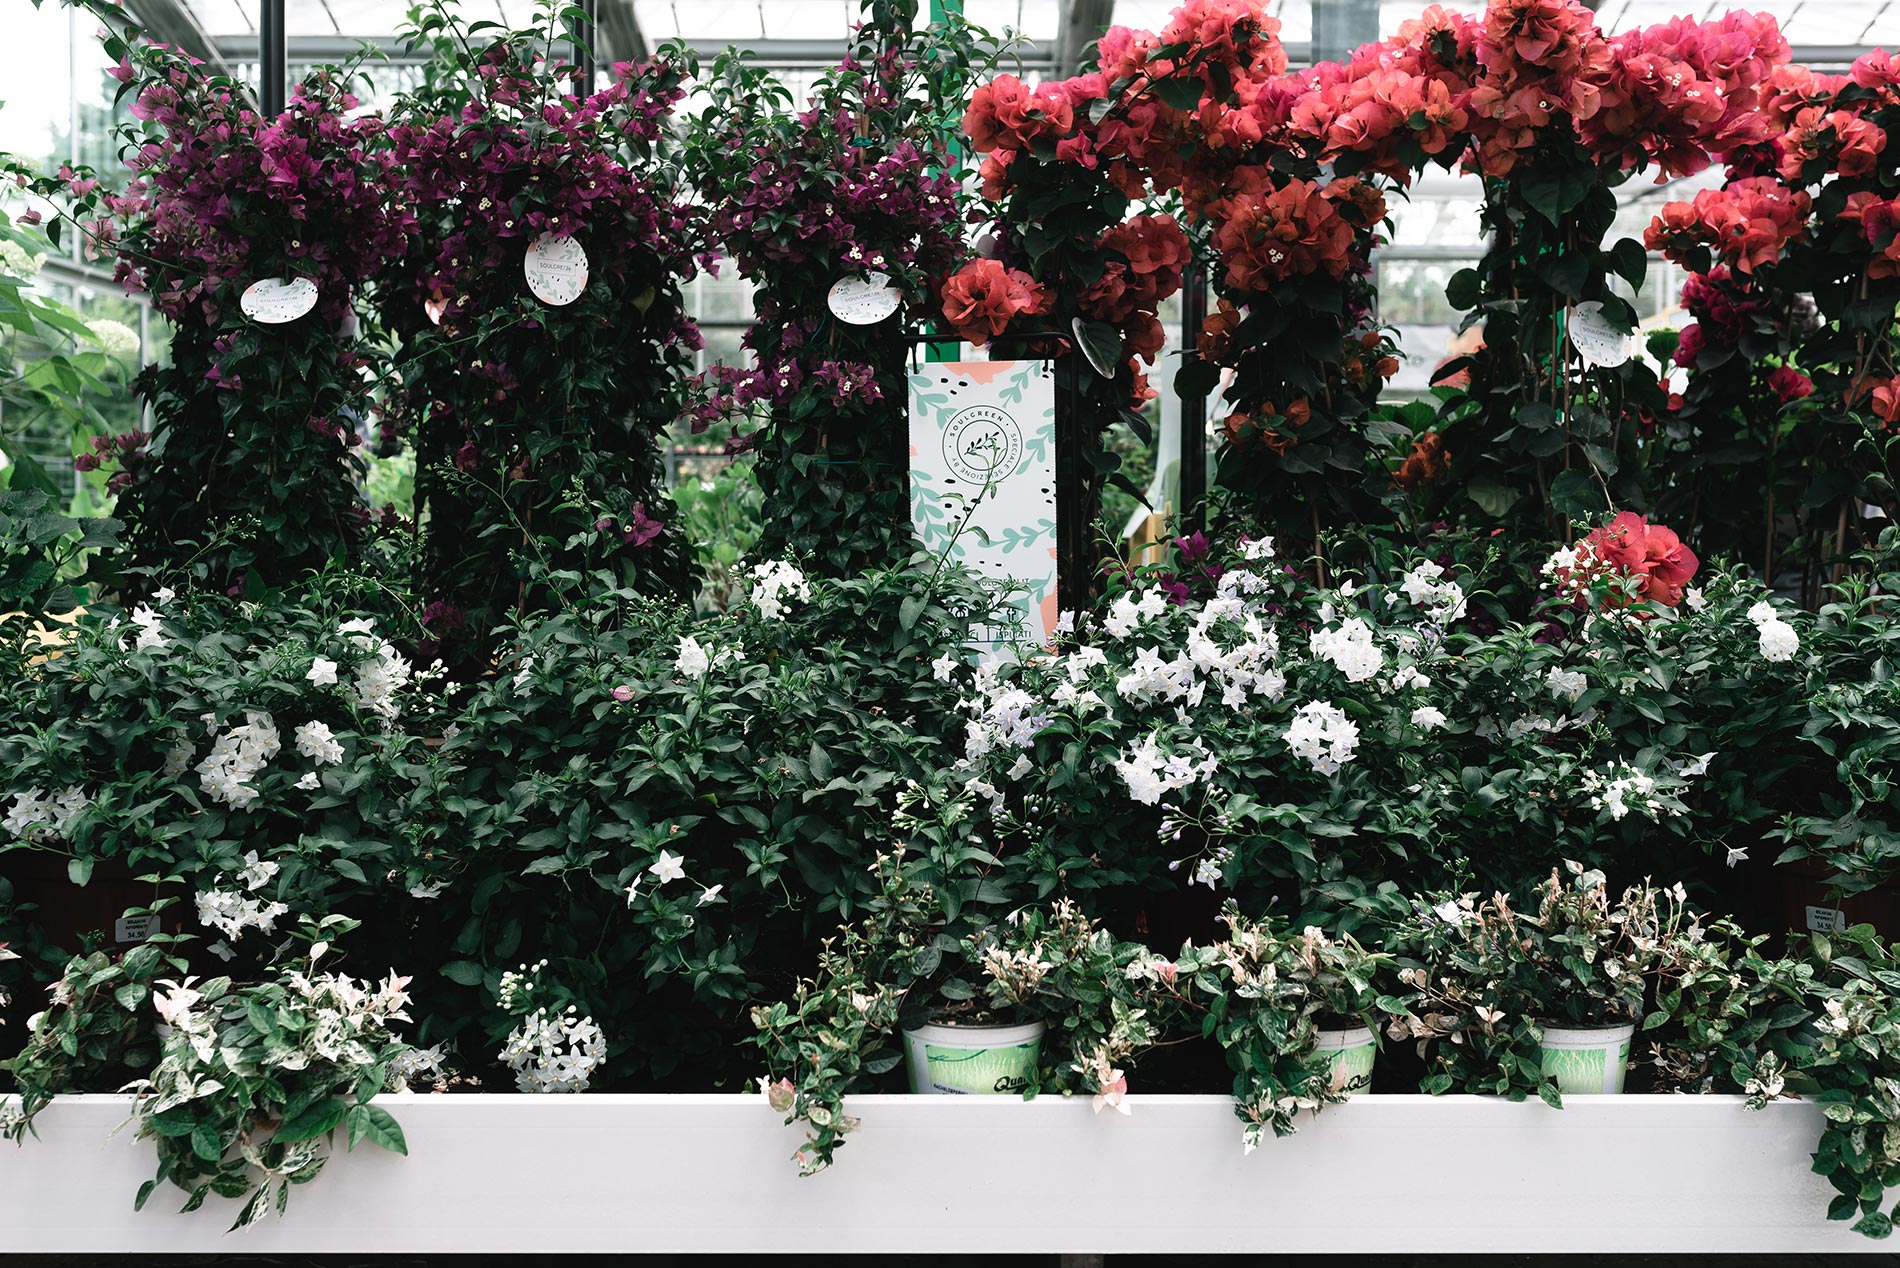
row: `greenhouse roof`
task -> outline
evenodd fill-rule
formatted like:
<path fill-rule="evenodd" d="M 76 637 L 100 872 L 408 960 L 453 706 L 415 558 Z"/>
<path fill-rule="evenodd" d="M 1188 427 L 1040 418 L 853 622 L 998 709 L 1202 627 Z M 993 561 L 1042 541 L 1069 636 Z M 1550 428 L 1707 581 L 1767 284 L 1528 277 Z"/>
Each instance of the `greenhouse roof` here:
<path fill-rule="evenodd" d="M 703 49 L 735 44 L 755 50 L 765 62 L 801 63 L 827 60 L 858 16 L 857 0 L 596 0 L 608 53 L 615 57 L 635 55 L 677 38 Z M 1162 25 L 1179 0 L 964 0 L 963 7 L 970 20 L 994 33 L 1013 28 L 1045 59 L 1079 48 L 1109 22 L 1152 28 Z M 1757 0 L 1744 7 L 1776 15 L 1801 60 L 1815 65 L 1842 65 L 1866 47 L 1900 45 L 1900 5 L 1891 0 Z M 392 49 L 407 6 L 397 0 L 288 0 L 285 23 L 293 62 L 349 50 L 356 40 L 368 40 Z M 197 36 L 229 60 L 248 59 L 259 37 L 261 0 L 132 0 L 131 7 L 190 47 Z M 1282 36 L 1297 60 L 1311 55 L 1315 8 L 1329 7 L 1357 33 L 1364 31 L 1376 6 L 1378 35 L 1388 35 L 1423 8 L 1426 0 L 1274 0 L 1272 10 L 1283 24 Z M 1724 0 L 1600 0 L 1599 23 L 1612 34 L 1686 15 L 1703 19 L 1732 6 Z M 532 0 L 461 0 L 460 11 L 468 18 L 526 25 L 533 17 Z M 1451 0 L 1447 7 L 1470 11 L 1483 7 L 1472 0 Z"/>

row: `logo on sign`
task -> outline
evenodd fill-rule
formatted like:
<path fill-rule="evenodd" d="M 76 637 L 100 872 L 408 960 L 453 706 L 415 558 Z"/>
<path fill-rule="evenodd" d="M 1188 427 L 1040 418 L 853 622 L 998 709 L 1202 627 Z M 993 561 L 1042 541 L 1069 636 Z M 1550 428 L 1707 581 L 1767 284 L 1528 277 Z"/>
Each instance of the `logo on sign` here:
<path fill-rule="evenodd" d="M 954 415 L 944 428 L 943 453 L 947 467 L 959 478 L 973 484 L 984 485 L 1002 480 L 1015 472 L 1022 459 L 1023 439 L 1017 423 L 1008 412 L 993 406 L 981 405 L 967 408 Z"/>

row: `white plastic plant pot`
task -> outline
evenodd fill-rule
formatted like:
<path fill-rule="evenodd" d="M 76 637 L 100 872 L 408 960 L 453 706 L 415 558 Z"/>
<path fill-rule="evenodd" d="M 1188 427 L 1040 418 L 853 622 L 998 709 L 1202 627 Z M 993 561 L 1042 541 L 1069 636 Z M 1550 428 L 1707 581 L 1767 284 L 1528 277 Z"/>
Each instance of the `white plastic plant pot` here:
<path fill-rule="evenodd" d="M 1003 1026 L 968 1026 L 929 1024 L 904 1031 L 911 1091 L 923 1094 L 1018 1094 L 1025 1090 L 1036 1077 L 1041 1041 L 1046 1027 L 1040 1022 Z"/>
<path fill-rule="evenodd" d="M 1377 1051 L 1372 1031 L 1365 1027 L 1335 1030 L 1322 1029 L 1317 1032 L 1315 1049 L 1320 1055 L 1330 1055 L 1332 1086 L 1349 1095 L 1370 1092 L 1372 1071 Z"/>
<path fill-rule="evenodd" d="M 1635 1026 L 1633 1022 L 1609 1027 L 1577 1028 L 1546 1027 L 1540 1047 L 1542 1073 L 1553 1078 L 1561 1094 L 1621 1094 L 1623 1088 Z"/>

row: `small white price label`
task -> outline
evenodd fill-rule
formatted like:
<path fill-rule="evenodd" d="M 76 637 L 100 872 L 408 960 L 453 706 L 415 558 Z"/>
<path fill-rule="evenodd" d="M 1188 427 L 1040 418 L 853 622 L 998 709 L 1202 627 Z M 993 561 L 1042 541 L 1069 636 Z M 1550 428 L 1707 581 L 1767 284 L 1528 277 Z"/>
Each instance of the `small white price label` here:
<path fill-rule="evenodd" d="M 524 258 L 524 273 L 528 287 L 536 298 L 551 306 L 563 306 L 573 303 L 585 290 L 589 274 L 589 262 L 584 248 L 572 237 L 543 232 L 528 248 Z"/>
<path fill-rule="evenodd" d="M 114 924 L 114 941 L 120 943 L 130 943 L 143 942 L 153 935 L 160 932 L 160 919 L 155 913 L 141 916 L 121 916 Z"/>
<path fill-rule="evenodd" d="M 892 287 L 889 275 L 878 271 L 871 271 L 861 276 L 849 276 L 839 279 L 829 290 L 827 299 L 829 310 L 840 320 L 851 325 L 871 325 L 882 321 L 897 311 L 901 303 L 901 295 Z"/>
<path fill-rule="evenodd" d="M 1831 907 L 1810 905 L 1806 907 L 1806 926 L 1809 931 L 1828 933 L 1844 931 L 1848 928 L 1847 918 L 1844 912 Z"/>
<path fill-rule="evenodd" d="M 282 324 L 297 320 L 311 311 L 318 300 L 318 289 L 312 280 L 300 277 L 286 281 L 280 278 L 262 279 L 251 284 L 240 297 L 240 308 L 248 318 L 261 324 Z"/>
<path fill-rule="evenodd" d="M 1612 367 L 1624 364 L 1634 355 L 1634 335 L 1617 330 L 1603 312 L 1603 305 L 1596 300 L 1577 304 L 1571 311 L 1567 325 L 1571 345 L 1586 364 L 1603 367 Z"/>

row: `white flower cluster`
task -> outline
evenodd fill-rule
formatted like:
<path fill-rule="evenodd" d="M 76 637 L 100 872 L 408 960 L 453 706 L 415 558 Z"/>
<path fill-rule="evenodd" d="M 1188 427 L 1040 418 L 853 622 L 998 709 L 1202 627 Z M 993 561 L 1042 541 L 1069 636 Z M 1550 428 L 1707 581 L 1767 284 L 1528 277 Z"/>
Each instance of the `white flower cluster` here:
<path fill-rule="evenodd" d="M 23 281 L 30 281 L 38 275 L 43 263 L 43 256 L 34 254 L 14 241 L 0 239 L 0 270 Z"/>
<path fill-rule="evenodd" d="M 1588 680 L 1586 675 L 1579 671 L 1567 670 L 1560 667 L 1552 667 L 1546 675 L 1546 684 L 1553 698 L 1574 703 L 1588 688 Z"/>
<path fill-rule="evenodd" d="M 563 1015 L 552 1015 L 540 1008 L 527 1015 L 508 1036 L 498 1057 L 516 1074 L 518 1091 L 529 1093 L 562 1093 L 586 1091 L 593 1072 L 603 1063 L 607 1053 L 604 1033 L 590 1016 L 576 1017 L 577 1009 L 571 1004 Z"/>
<path fill-rule="evenodd" d="M 1591 807 L 1608 812 L 1613 820 L 1622 820 L 1633 810 L 1654 821 L 1660 813 L 1682 814 L 1681 806 L 1658 790 L 1657 780 L 1622 760 L 1609 766 L 1607 773 L 1589 769 L 1580 772 L 1579 785 Z"/>
<path fill-rule="evenodd" d="M 215 738 L 209 751 L 196 767 L 202 789 L 215 800 L 236 809 L 246 809 L 260 795 L 249 783 L 281 749 L 281 738 L 270 713 L 258 710 L 248 710 L 246 722 Z"/>
<path fill-rule="evenodd" d="M 1360 730 L 1339 708 L 1327 702 L 1309 702 L 1299 708 L 1285 734 L 1286 743 L 1295 756 L 1307 761 L 1317 773 L 1329 775 L 1335 773 L 1354 758 Z"/>
<path fill-rule="evenodd" d="M 768 620 L 782 619 L 787 610 L 786 600 L 788 596 L 807 603 L 812 597 L 809 582 L 799 569 L 787 561 L 765 561 L 753 566 L 749 571 L 751 582 L 746 594 L 747 600 Z"/>
<path fill-rule="evenodd" d="M 340 764 L 344 758 L 343 749 L 328 726 L 320 721 L 312 721 L 294 728 L 294 743 L 299 754 L 310 759 L 318 766 Z"/>
<path fill-rule="evenodd" d="M 731 661 L 743 661 L 745 657 L 742 645 L 720 648 L 715 651 L 706 648 L 693 636 L 683 636 L 680 641 L 675 663 L 675 670 L 688 679 L 698 680 L 716 666 Z"/>
<path fill-rule="evenodd" d="M 974 763 L 993 750 L 1026 749 L 1032 746 L 1036 736 L 1049 721 L 1048 714 L 1038 710 L 1036 699 L 1025 690 L 996 681 L 993 671 L 988 673 L 979 669 L 979 687 L 987 684 L 988 690 L 980 696 L 967 699 L 962 704 L 975 714 L 966 725 L 965 761 Z"/>
<path fill-rule="evenodd" d="M 1759 651 L 1763 658 L 1772 662 L 1784 662 L 1792 659 L 1799 647 L 1799 638 L 1793 626 L 1782 619 L 1770 602 L 1763 600 L 1753 605 L 1746 614 L 1757 630 Z"/>
<path fill-rule="evenodd" d="M 276 919 L 290 911 L 284 903 L 265 901 L 253 895 L 280 872 L 280 864 L 262 859 L 253 849 L 244 856 L 245 865 L 237 875 L 246 892 L 214 889 L 196 894 L 196 906 L 200 922 L 234 940 L 239 940 L 244 929 L 255 928 L 266 935 L 274 932 Z"/>
<path fill-rule="evenodd" d="M 1445 572 L 1442 566 L 1429 559 L 1419 563 L 1401 579 L 1400 591 L 1414 605 L 1423 609 L 1434 623 L 1444 625 L 1458 619 L 1466 611 L 1466 596 L 1456 581 L 1443 580 Z"/>
<path fill-rule="evenodd" d="M 1138 599 L 1128 592 L 1118 595 L 1111 605 L 1109 615 L 1104 619 L 1103 628 L 1112 637 L 1118 640 L 1126 639 L 1146 622 L 1162 615 L 1170 606 L 1167 595 L 1157 588 L 1146 591 Z"/>
<path fill-rule="evenodd" d="M 397 1055 L 390 1063 L 389 1072 L 392 1078 L 403 1084 L 414 1081 L 440 1079 L 445 1073 L 446 1055 L 441 1044 L 425 1048 L 410 1048 Z"/>
<path fill-rule="evenodd" d="M 1131 745 L 1127 758 L 1114 759 L 1113 765 L 1126 784 L 1131 798 L 1144 805 L 1156 805 L 1167 792 L 1187 787 L 1212 775 L 1218 764 L 1197 737 L 1189 742 L 1189 751 L 1163 755 L 1157 734 L 1151 734 Z"/>
<path fill-rule="evenodd" d="M 1309 648 L 1314 657 L 1331 661 L 1351 682 L 1363 682 L 1375 677 L 1383 666 L 1383 654 L 1375 644 L 1372 630 L 1362 618 L 1354 617 L 1346 620 L 1336 629 L 1315 630 L 1309 637 Z"/>
<path fill-rule="evenodd" d="M 1435 706 L 1425 705 L 1413 710 L 1410 718 L 1411 724 L 1423 731 L 1430 731 L 1444 728 L 1449 723 L 1446 715 Z"/>
<path fill-rule="evenodd" d="M 161 618 L 159 612 L 146 605 L 136 605 L 130 615 L 131 621 L 139 630 L 130 650 L 137 651 L 162 650 L 170 644 L 160 627 Z M 121 650 L 125 649 L 125 640 L 122 636 L 120 643 Z M 117 628 L 116 620 L 107 628 Z"/>
<path fill-rule="evenodd" d="M 71 821 L 91 803 L 81 787 L 71 786 L 55 796 L 46 796 L 36 787 L 16 793 L 4 819 L 0 819 L 0 828 L 7 836 L 43 844 L 67 836 Z"/>
<path fill-rule="evenodd" d="M 123 323 L 108 319 L 99 319 L 87 323 L 88 328 L 98 340 L 103 351 L 114 358 L 137 357 L 141 347 L 138 333 Z"/>
<path fill-rule="evenodd" d="M 412 665 L 391 645 L 374 634 L 372 622 L 367 618 L 359 618 L 340 624 L 338 634 L 349 638 L 359 649 L 369 653 L 354 669 L 350 694 L 354 703 L 387 720 L 394 720 L 400 711 L 399 694 L 408 684 L 413 674 Z M 311 679 L 316 682 L 320 666 L 313 663 Z M 330 673 L 334 675 L 335 665 L 323 661 L 330 666 Z"/>

